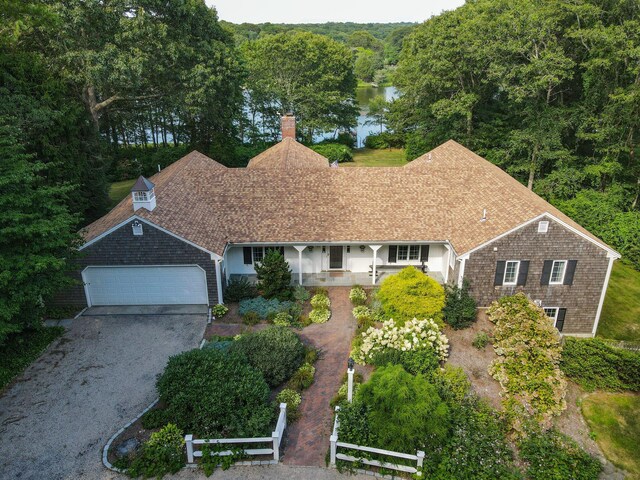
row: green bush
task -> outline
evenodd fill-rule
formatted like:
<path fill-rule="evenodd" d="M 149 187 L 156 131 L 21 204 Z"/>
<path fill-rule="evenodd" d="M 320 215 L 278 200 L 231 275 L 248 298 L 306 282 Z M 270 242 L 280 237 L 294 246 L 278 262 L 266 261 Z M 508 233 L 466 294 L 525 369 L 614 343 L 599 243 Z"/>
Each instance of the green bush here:
<path fill-rule="evenodd" d="M 467 396 L 471 387 L 471 383 L 463 369 L 460 367 L 454 367 L 447 363 L 443 369 L 434 369 L 429 378 L 436 388 L 440 397 L 450 405 L 456 405 L 461 403 Z"/>
<path fill-rule="evenodd" d="M 441 323 L 445 297 L 443 287 L 435 280 L 411 266 L 393 275 L 389 276 L 382 281 L 376 295 L 381 303 L 385 316 L 393 319 L 401 326 L 404 322 L 414 318 L 421 319 L 432 319 Z"/>
<path fill-rule="evenodd" d="M 526 471 L 527 478 L 531 480 L 598 480 L 603 467 L 598 460 L 587 453 L 574 441 L 569 437 L 554 430 L 543 432 L 530 432 L 519 444 L 520 457 L 528 464 Z"/>
<path fill-rule="evenodd" d="M 331 311 L 326 309 L 315 309 L 310 312 L 309 316 L 309 320 L 313 323 L 322 324 L 320 323 L 325 323 L 329 320 L 331 315 Z"/>
<path fill-rule="evenodd" d="M 339 163 L 350 162 L 354 161 L 351 149 L 343 144 L 335 143 L 321 143 L 323 144 L 312 145 L 310 148 L 314 151 L 327 158 L 331 162 L 338 161 Z"/>
<path fill-rule="evenodd" d="M 273 418 L 273 412 L 269 402 L 270 390 L 260 371 L 248 364 L 246 359 L 240 355 L 215 349 L 195 349 L 170 358 L 164 372 L 157 381 L 157 388 L 160 399 L 166 406 L 167 418 L 182 430 L 201 438 L 238 437 L 262 436 L 269 433 Z M 246 335 L 232 344 L 241 343 L 244 338 L 251 335 Z"/>
<path fill-rule="evenodd" d="M 286 327 L 291 325 L 292 319 L 292 317 L 289 313 L 285 312 L 281 312 L 276 314 L 274 319 L 273 321 L 274 325 Z"/>
<path fill-rule="evenodd" d="M 254 298 L 241 300 L 239 306 L 239 314 L 243 316 L 250 312 L 255 312 L 260 319 L 266 319 L 270 315 L 276 316 L 275 315 L 281 312 L 287 312 L 292 306 L 294 302 L 286 301 L 281 301 L 275 298 L 269 299 L 262 297 L 258 297 Z"/>
<path fill-rule="evenodd" d="M 369 308 L 364 305 L 361 305 L 354 307 L 352 311 L 352 316 L 353 314 L 354 318 L 360 322 L 360 319 L 366 317 L 370 318 L 372 317 L 372 313 Z"/>
<path fill-rule="evenodd" d="M 168 424 L 159 431 L 152 434 L 150 438 L 142 447 L 141 452 L 132 459 L 126 471 L 127 475 L 133 478 L 141 476 L 148 478 L 152 477 L 161 478 L 165 475 L 177 473 L 185 464 L 184 443 L 183 434 L 177 426 L 172 424 Z"/>
<path fill-rule="evenodd" d="M 305 350 L 304 363 L 311 364 L 309 365 L 314 365 L 318 359 L 319 357 L 319 350 L 311 346 L 305 346 Z"/>
<path fill-rule="evenodd" d="M 291 317 L 291 323 L 297 323 L 299 320 L 302 314 L 303 308 L 302 310 L 302 305 L 299 303 L 295 302 L 291 304 L 292 305 L 288 308 L 287 312 Z"/>
<path fill-rule="evenodd" d="M 475 337 L 473 341 L 472 342 L 472 346 L 473 346 L 479 350 L 483 350 L 488 344 L 490 340 L 489 335 L 485 332 L 479 332 Z"/>
<path fill-rule="evenodd" d="M 249 311 L 242 316 L 243 322 L 245 325 L 249 325 L 250 326 L 258 324 L 261 320 L 258 314 L 257 313 L 253 311 Z"/>
<path fill-rule="evenodd" d="M 257 286 L 265 298 L 269 299 L 276 298 L 280 300 L 288 300 L 291 296 L 292 291 L 291 284 L 291 271 L 288 264 L 283 255 L 277 250 L 268 248 L 261 262 L 255 264 L 255 269 L 258 281 Z"/>
<path fill-rule="evenodd" d="M 222 304 L 218 304 L 211 307 L 211 312 L 214 317 L 219 318 L 223 317 L 227 312 L 228 314 L 228 307 Z"/>
<path fill-rule="evenodd" d="M 153 429 L 161 427 L 165 425 L 169 422 L 166 410 L 161 408 L 153 408 L 145 413 L 141 418 L 142 426 L 146 429 Z"/>
<path fill-rule="evenodd" d="M 364 289 L 360 286 L 355 285 L 350 291 L 349 297 L 351 302 L 354 306 L 360 306 L 365 304 L 367 300 L 367 295 Z"/>
<path fill-rule="evenodd" d="M 371 432 L 376 440 L 372 446 L 400 452 L 414 452 L 419 448 L 433 447 L 444 440 L 448 433 L 449 409 L 439 396 L 435 388 L 424 376 L 407 373 L 400 365 L 377 368 L 367 383 L 361 385 L 356 395 L 357 400 L 370 408 L 368 416 Z M 352 441 L 347 438 L 342 441 Z"/>
<path fill-rule="evenodd" d="M 477 320 L 477 312 L 476 303 L 469 293 L 469 282 L 465 280 L 461 288 L 456 284 L 445 286 L 445 305 L 443 309 L 443 313 L 444 321 L 456 330 L 466 328 L 472 325 Z"/>
<path fill-rule="evenodd" d="M 311 299 L 311 306 L 315 309 L 319 309 L 324 310 L 330 308 L 330 300 L 327 295 L 319 294 L 315 294 Z"/>
<path fill-rule="evenodd" d="M 405 145 L 404 135 L 387 132 L 383 132 L 379 134 L 369 134 L 365 139 L 365 147 L 372 149 L 403 148 Z"/>
<path fill-rule="evenodd" d="M 435 350 L 430 348 L 415 350 L 411 350 L 405 351 L 388 348 L 373 354 L 371 363 L 376 366 L 393 365 L 400 365 L 408 372 L 415 375 L 420 374 L 429 374 L 440 367 L 440 360 Z"/>
<path fill-rule="evenodd" d="M 616 348 L 597 338 L 589 339 L 580 339 L 567 337 L 563 348 L 560 366 L 563 372 L 570 378 L 578 383 L 587 390 L 601 389 L 618 391 L 625 390 L 640 391 L 640 353 Z"/>
<path fill-rule="evenodd" d="M 325 287 L 317 286 L 312 289 L 312 295 L 319 295 L 328 296 L 329 293 L 327 288 Z"/>
<path fill-rule="evenodd" d="M 292 376 L 287 384 L 289 388 L 297 391 L 301 391 L 307 389 L 314 383 L 315 367 L 308 363 L 304 363 Z"/>
<path fill-rule="evenodd" d="M 259 295 L 256 286 L 250 282 L 246 277 L 241 277 L 233 279 L 228 282 L 223 295 L 226 302 L 238 302 L 244 299 L 253 298 Z"/>
<path fill-rule="evenodd" d="M 296 302 L 301 303 L 303 303 L 307 301 L 310 297 L 311 296 L 309 291 L 304 287 L 299 285 L 296 285 L 293 289 L 293 298 Z"/>
<path fill-rule="evenodd" d="M 299 418 L 299 414 L 298 410 L 301 403 L 301 395 L 297 391 L 287 388 L 280 391 L 276 397 L 276 401 L 279 407 L 280 403 L 287 403 L 287 421 L 292 422 Z"/>
<path fill-rule="evenodd" d="M 301 366 L 305 353 L 305 348 L 298 336 L 288 328 L 273 326 L 260 331 L 244 335 L 234 342 L 231 348 L 231 352 L 238 352 L 246 357 L 250 365 L 262 372 L 267 383 L 273 387 L 280 385 L 289 378 Z"/>

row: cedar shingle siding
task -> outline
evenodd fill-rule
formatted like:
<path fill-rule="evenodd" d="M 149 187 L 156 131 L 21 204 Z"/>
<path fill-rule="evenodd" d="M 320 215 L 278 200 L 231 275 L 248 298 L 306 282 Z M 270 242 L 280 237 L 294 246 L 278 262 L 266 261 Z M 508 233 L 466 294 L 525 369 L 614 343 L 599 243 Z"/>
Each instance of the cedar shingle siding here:
<path fill-rule="evenodd" d="M 566 315 L 562 333 L 575 334 L 591 334 L 608 265 L 607 252 L 550 219 L 548 233 L 537 233 L 538 221 L 534 222 L 504 237 L 471 254 L 465 265 L 464 276 L 470 282 L 472 295 L 476 298 L 480 307 L 486 307 L 493 301 L 504 295 L 511 295 L 523 290 L 532 300 L 542 300 L 542 306 L 566 308 Z M 525 286 L 494 286 L 497 263 L 508 260 L 529 261 Z M 577 260 L 571 285 L 541 285 L 545 262 L 550 260 Z"/>
<path fill-rule="evenodd" d="M 217 303 L 217 292 L 215 268 L 214 263 L 209 254 L 157 229 L 147 223 L 143 223 L 143 236 L 133 236 L 131 221 L 93 244 L 80 251 L 79 268 L 72 276 L 80 281 L 80 285 L 75 286 L 57 297 L 53 303 L 86 306 L 86 299 L 80 272 L 87 266 L 159 265 L 198 265 L 205 270 L 207 279 L 207 287 L 210 303 Z"/>

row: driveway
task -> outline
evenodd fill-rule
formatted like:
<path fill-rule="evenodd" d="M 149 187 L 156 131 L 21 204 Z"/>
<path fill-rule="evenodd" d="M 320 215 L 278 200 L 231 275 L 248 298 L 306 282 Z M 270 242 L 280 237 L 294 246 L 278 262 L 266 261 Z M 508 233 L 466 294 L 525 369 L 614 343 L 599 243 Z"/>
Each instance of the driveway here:
<path fill-rule="evenodd" d="M 206 325 L 206 314 L 165 314 L 159 315 L 105 315 L 85 316 L 73 321 L 69 329 L 18 380 L 0 399 L 0 477 L 16 479 L 103 479 L 121 477 L 103 468 L 101 461 L 102 447 L 115 432 L 155 399 L 155 376 L 162 371 L 169 356 L 198 346 Z"/>

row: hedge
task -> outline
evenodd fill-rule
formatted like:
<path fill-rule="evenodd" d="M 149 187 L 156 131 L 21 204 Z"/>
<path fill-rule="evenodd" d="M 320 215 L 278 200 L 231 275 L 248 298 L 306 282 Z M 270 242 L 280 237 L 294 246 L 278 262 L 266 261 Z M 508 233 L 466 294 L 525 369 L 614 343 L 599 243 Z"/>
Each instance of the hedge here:
<path fill-rule="evenodd" d="M 325 143 L 321 144 L 313 145 L 310 148 L 314 151 L 325 157 L 332 162 L 337 161 L 340 163 L 349 162 L 353 162 L 353 156 L 350 148 L 342 144 L 336 143 Z"/>

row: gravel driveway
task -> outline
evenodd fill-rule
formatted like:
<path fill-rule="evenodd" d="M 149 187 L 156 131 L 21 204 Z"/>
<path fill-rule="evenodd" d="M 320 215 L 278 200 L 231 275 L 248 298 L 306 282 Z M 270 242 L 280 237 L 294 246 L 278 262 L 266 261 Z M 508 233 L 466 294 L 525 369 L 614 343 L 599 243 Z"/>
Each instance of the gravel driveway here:
<path fill-rule="evenodd" d="M 110 316 L 80 317 L 18 380 L 0 399 L 0 477 L 10 479 L 100 479 L 121 477 L 103 468 L 101 461 L 102 446 L 119 428 L 134 417 L 155 398 L 155 378 L 163 369 L 169 356 L 198 346 L 206 325 L 206 315 L 176 315 L 136 316 Z"/>

